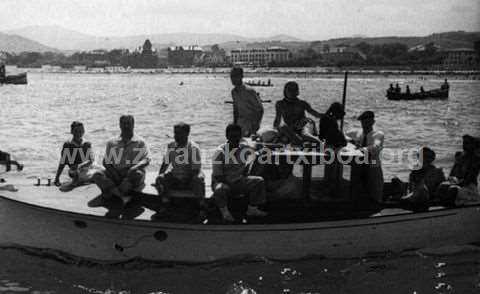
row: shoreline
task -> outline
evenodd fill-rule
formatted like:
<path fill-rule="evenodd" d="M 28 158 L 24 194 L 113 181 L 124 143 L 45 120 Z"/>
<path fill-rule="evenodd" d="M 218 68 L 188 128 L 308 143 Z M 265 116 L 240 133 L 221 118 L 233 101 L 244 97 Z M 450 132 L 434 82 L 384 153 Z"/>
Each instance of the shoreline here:
<path fill-rule="evenodd" d="M 345 71 L 349 71 L 349 77 L 378 77 L 387 78 L 390 76 L 401 76 L 410 77 L 415 76 L 424 77 L 460 77 L 470 80 L 480 80 L 480 70 L 402 70 L 380 69 L 373 70 L 355 69 L 323 68 L 310 68 L 244 68 L 245 77 L 290 76 L 295 75 L 301 77 L 343 78 Z M 143 74 L 190 75 L 229 75 L 230 68 L 167 68 L 145 69 L 94 68 L 82 70 L 55 68 L 26 68 L 10 67 L 10 70 L 6 69 L 8 73 L 13 74 L 19 72 L 50 74 Z"/>

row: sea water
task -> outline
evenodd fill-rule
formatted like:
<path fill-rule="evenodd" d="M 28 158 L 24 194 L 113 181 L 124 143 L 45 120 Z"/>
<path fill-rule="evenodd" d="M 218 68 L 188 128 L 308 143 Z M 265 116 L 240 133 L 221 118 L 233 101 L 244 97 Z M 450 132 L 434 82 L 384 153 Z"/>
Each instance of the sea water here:
<path fill-rule="evenodd" d="M 66 263 L 50 257 L 39 256 L 17 249 L 0 249 L 0 293 L 244 293 L 474 293 L 480 291 L 480 254 L 477 247 L 467 246 L 433 253 L 419 251 L 402 254 L 343 260 L 311 259 L 288 262 L 279 262 L 262 259 L 255 261 L 195 266 L 134 263 L 112 266 Z M 192 125 L 191 138 L 200 145 L 206 158 L 224 139 L 224 128 L 232 119 L 232 106 L 223 102 L 231 99 L 231 85 L 227 74 L 117 74 L 29 73 L 27 86 L 0 85 L 0 150 L 7 151 L 24 164 L 26 177 L 54 177 L 62 142 L 70 138 L 69 125 L 74 120 L 84 122 L 86 130 L 85 139 L 91 141 L 97 154 L 103 154 L 106 140 L 119 134 L 118 119 L 121 114 L 132 114 L 135 118 L 135 132 L 146 140 L 153 160 L 148 170 L 158 171 L 166 144 L 171 140 L 173 124 L 183 121 Z M 480 135 L 480 81 L 461 79 L 450 80 L 450 96 L 448 100 L 408 101 L 390 101 L 385 98 L 385 91 L 390 83 L 398 82 L 403 89 L 408 84 L 413 92 L 423 86 L 426 90 L 440 87 L 444 77 L 432 76 L 420 79 L 414 76 L 356 77 L 348 79 L 345 129 L 360 127 L 356 117 L 367 109 L 376 113 L 376 128 L 385 132 L 385 153 L 398 159 L 384 158 L 384 173 L 387 180 L 396 175 L 406 181 L 411 163 L 405 154 L 422 146 L 429 146 L 437 152 L 436 164 L 449 173 L 455 152 L 461 150 L 461 136 L 465 134 Z M 282 98 L 283 86 L 289 80 L 298 81 L 300 88 L 300 97 L 310 103 L 314 109 L 324 113 L 332 102 L 341 101 L 344 78 L 288 75 L 268 76 L 275 87 L 256 88 L 262 99 L 273 102 L 264 104 L 265 112 L 262 127 L 271 127 L 274 119 L 274 102 Z M 205 157 L 205 168 L 210 168 Z"/>

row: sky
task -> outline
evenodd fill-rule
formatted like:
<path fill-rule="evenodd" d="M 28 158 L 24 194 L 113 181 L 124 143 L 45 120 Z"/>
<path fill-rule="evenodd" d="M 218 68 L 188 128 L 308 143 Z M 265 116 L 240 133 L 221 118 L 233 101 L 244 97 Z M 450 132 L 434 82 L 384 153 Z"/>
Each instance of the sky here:
<path fill-rule="evenodd" d="M 290 35 L 306 40 L 319 40 L 338 37 L 363 36 L 422 36 L 437 32 L 464 30 L 465 31 L 480 31 L 480 0 L 404 0 L 400 1 L 384 0 L 181 0 L 174 1 L 156 0 L 0 0 L 0 31 L 20 28 L 35 25 L 56 25 L 83 33 L 98 36 L 123 36 L 143 34 L 186 32 L 199 33 L 219 33 L 236 34 L 248 37 L 264 37 L 282 34 Z"/>

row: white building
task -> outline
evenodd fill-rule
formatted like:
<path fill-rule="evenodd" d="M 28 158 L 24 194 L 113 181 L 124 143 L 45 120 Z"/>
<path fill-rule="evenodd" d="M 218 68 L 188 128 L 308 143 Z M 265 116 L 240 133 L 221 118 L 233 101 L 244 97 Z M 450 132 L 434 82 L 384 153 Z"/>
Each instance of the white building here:
<path fill-rule="evenodd" d="M 230 61 L 234 64 L 246 64 L 257 65 L 262 66 L 267 65 L 272 62 L 276 62 L 279 63 L 288 61 L 292 58 L 289 50 L 284 48 L 278 47 L 272 47 L 268 48 L 262 48 L 240 49 L 230 50 Z"/>

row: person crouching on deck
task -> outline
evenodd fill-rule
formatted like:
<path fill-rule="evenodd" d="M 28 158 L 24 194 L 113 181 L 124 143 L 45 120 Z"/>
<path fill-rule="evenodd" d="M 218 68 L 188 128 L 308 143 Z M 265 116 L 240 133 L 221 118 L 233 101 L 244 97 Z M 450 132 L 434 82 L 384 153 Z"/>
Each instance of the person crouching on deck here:
<path fill-rule="evenodd" d="M 11 171 L 11 165 L 15 165 L 17 169 L 17 171 L 22 171 L 24 166 L 17 161 L 11 159 L 11 157 L 10 153 L 0 151 L 0 164 L 5 165 L 6 167 L 6 172 L 7 172 Z"/>
<path fill-rule="evenodd" d="M 180 123 L 174 126 L 174 137 L 175 141 L 168 144 L 167 151 L 159 171 L 159 175 L 156 179 L 156 188 L 160 197 L 162 197 L 162 202 L 166 203 L 169 201 L 168 196 L 169 190 L 174 189 L 183 190 L 188 189 L 192 189 L 195 197 L 201 200 L 205 198 L 205 186 L 204 175 L 201 169 L 201 152 L 199 146 L 194 142 L 189 139 L 190 125 L 184 123 Z M 170 166 L 172 168 L 167 171 Z"/>
<path fill-rule="evenodd" d="M 409 176 L 409 181 L 408 185 L 409 195 L 402 197 L 402 201 L 413 206 L 413 209 L 418 210 L 424 210 L 428 208 L 428 201 L 437 198 L 440 184 L 446 179 L 442 169 L 435 166 L 434 162 L 436 155 L 434 151 L 427 147 L 423 147 L 419 152 L 419 158 L 421 167 L 412 171 Z"/>
<path fill-rule="evenodd" d="M 249 147 L 240 143 L 242 136 L 242 129 L 239 125 L 229 124 L 226 129 L 227 142 L 219 146 L 215 152 L 212 164 L 212 188 L 214 193 L 213 197 L 225 221 L 235 221 L 227 206 L 229 196 L 243 194 L 248 194 L 249 200 L 249 204 L 246 212 L 247 216 L 265 216 L 266 213 L 258 209 L 258 206 L 264 204 L 266 201 L 265 183 L 262 177 L 247 175 L 248 169 L 247 155 Z"/>
<path fill-rule="evenodd" d="M 145 173 L 145 169 L 150 162 L 148 147 L 143 139 L 134 135 L 134 118 L 130 115 L 124 115 L 120 117 L 120 126 L 121 132 L 120 136 L 109 140 L 106 145 L 106 154 L 103 163 L 105 170 L 98 172 L 94 175 L 94 181 L 102 191 L 102 197 L 108 199 L 114 196 L 120 198 L 124 206 L 133 198 L 127 194 L 132 191 L 141 191 L 144 187 Z"/>
<path fill-rule="evenodd" d="M 360 130 L 354 130 L 347 132 L 347 136 L 349 137 L 351 142 L 355 144 L 365 155 L 364 161 L 360 163 L 353 161 L 351 168 L 351 191 L 356 194 L 361 193 L 361 194 L 366 193 L 373 200 L 377 203 L 381 203 L 383 200 L 383 187 L 384 183 L 383 174 L 380 157 L 383 148 L 384 138 L 383 132 L 375 130 L 373 127 L 375 123 L 375 117 L 373 111 L 365 111 L 357 118 L 360 120 L 362 129 Z M 360 200 L 358 195 L 353 195 L 355 201 Z"/>
<path fill-rule="evenodd" d="M 296 145 L 301 145 L 305 141 L 319 144 L 320 140 L 315 136 L 316 130 L 314 121 L 307 118 L 305 112 L 306 112 L 320 119 L 323 115 L 313 109 L 309 103 L 298 98 L 299 92 L 299 88 L 297 82 L 290 81 L 285 84 L 284 89 L 284 98 L 276 103 L 275 107 L 276 111 L 276 114 L 274 122 L 274 128 L 278 129 L 281 134 L 287 138 L 292 143 Z M 281 125 L 282 118 L 285 124 L 286 125 Z"/>
<path fill-rule="evenodd" d="M 83 123 L 75 121 L 70 124 L 70 132 L 72 135 L 72 139 L 64 143 L 62 147 L 60 160 L 55 177 L 54 183 L 57 187 L 61 185 L 60 176 L 67 165 L 69 168 L 68 174 L 73 181 L 67 186 L 73 188 L 84 183 L 92 181 L 94 170 L 90 168 L 94 160 L 91 143 L 83 140 L 83 137 L 85 130 Z"/>
<path fill-rule="evenodd" d="M 478 178 L 480 171 L 480 139 L 469 135 L 463 135 L 463 152 L 457 152 L 455 155 L 455 162 L 450 172 L 448 180 L 441 184 L 439 190 L 439 195 L 442 201 L 449 205 L 463 205 L 467 203 L 476 202 L 480 201 L 480 193 L 478 187 Z"/>

